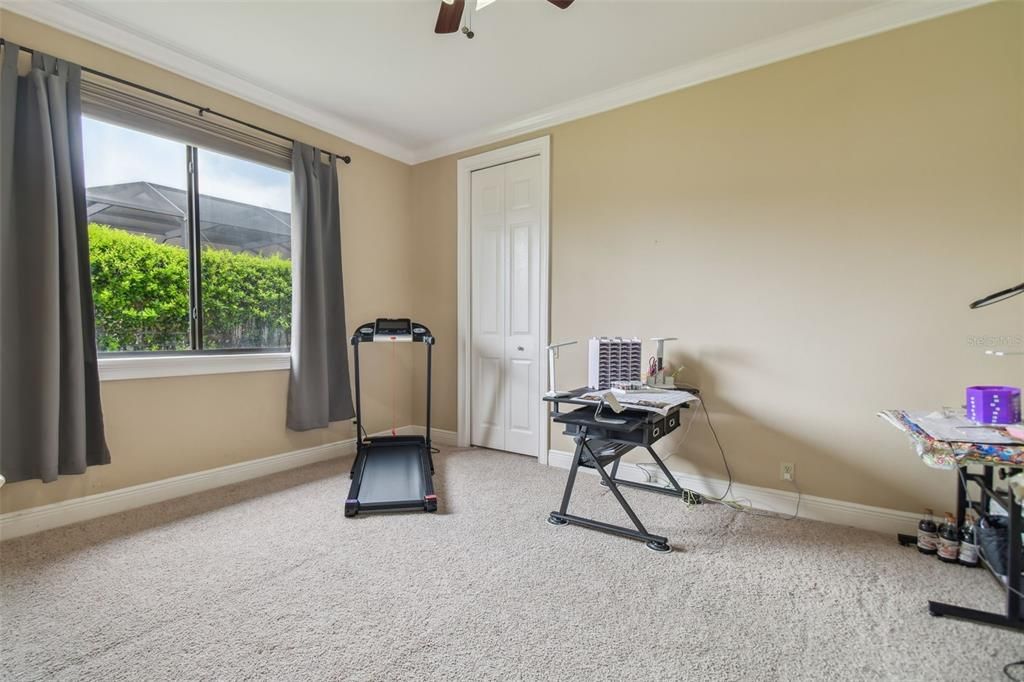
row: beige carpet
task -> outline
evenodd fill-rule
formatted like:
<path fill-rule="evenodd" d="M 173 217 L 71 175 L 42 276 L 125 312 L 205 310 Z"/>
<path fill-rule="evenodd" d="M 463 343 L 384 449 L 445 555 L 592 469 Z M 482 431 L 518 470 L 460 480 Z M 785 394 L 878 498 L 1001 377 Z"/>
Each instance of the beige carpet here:
<path fill-rule="evenodd" d="M 661 556 L 632 541 L 576 527 L 553 527 L 544 521 L 559 500 L 566 473 L 518 456 L 481 451 L 456 451 L 437 458 L 440 513 L 343 518 L 349 459 L 334 461 L 2 544 L 1 678 L 14 680 L 347 679 L 363 680 L 590 679 L 762 679 L 929 680 L 1002 679 L 1002 664 L 1024 656 L 1024 637 L 1016 633 L 928 616 L 925 604 L 929 596 L 996 610 L 1002 594 L 984 571 L 947 566 L 898 546 L 891 537 L 819 523 L 760 518 L 709 505 L 688 509 L 677 499 L 628 489 L 626 494 L 652 531 L 669 536 L 677 551 Z M 580 476 L 575 509 L 614 520 L 624 517 L 593 476 Z"/>

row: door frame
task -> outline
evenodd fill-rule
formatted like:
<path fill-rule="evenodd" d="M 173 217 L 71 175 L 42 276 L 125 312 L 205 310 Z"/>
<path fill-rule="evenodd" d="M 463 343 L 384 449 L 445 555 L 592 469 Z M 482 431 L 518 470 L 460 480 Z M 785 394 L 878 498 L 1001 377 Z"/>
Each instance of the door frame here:
<path fill-rule="evenodd" d="M 549 336 L 550 234 L 550 135 L 540 137 L 461 159 L 457 163 L 457 208 L 458 357 L 457 402 L 458 406 L 457 443 L 458 447 L 469 447 L 471 435 L 471 407 L 473 403 L 471 364 L 471 172 L 539 155 L 541 161 L 539 270 L 540 274 L 540 319 L 538 357 L 539 373 L 537 403 L 538 426 L 537 461 L 542 464 L 548 464 L 549 432 L 547 404 L 541 400 L 546 389 Z"/>

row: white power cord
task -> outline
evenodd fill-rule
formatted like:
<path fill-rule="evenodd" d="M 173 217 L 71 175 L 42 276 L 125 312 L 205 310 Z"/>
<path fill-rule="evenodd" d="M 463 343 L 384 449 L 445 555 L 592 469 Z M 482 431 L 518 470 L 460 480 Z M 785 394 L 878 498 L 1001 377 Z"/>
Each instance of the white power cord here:
<path fill-rule="evenodd" d="M 787 520 L 793 520 L 799 517 L 799 510 L 802 499 L 802 492 L 799 488 L 794 478 L 789 480 L 798 496 L 795 509 L 793 514 L 789 516 L 780 516 L 774 513 L 767 513 L 756 510 L 750 500 L 746 498 L 730 498 L 733 484 L 733 476 L 723 447 L 712 424 L 709 412 L 703 398 L 698 396 L 697 398 L 713 436 L 723 461 L 728 477 L 726 489 L 721 496 L 717 498 L 702 496 L 704 501 L 720 504 L 741 512 L 757 516 Z M 681 439 L 674 452 L 662 461 L 666 461 L 679 454 L 697 414 L 695 410 L 689 421 Z"/>
<path fill-rule="evenodd" d="M 733 484 L 733 476 L 726 455 L 712 423 L 705 401 L 697 395 L 696 399 L 699 403 L 716 443 L 723 461 L 728 477 L 727 487 L 721 496 L 717 498 L 701 495 L 702 499 L 706 502 L 720 504 L 740 512 L 763 517 L 790 521 L 798 518 L 800 506 L 802 499 L 802 492 L 796 483 L 795 478 L 789 479 L 797 495 L 796 507 L 792 515 L 782 516 L 772 512 L 764 512 L 756 509 L 750 499 L 730 497 Z M 634 465 L 646 476 L 644 483 L 658 483 L 667 489 L 671 489 L 667 482 L 658 476 L 660 469 L 648 469 L 656 464 L 638 463 Z M 669 455 L 661 459 L 663 463 L 679 455 L 698 413 L 695 409 L 691 415 L 675 450 Z M 688 508 L 695 505 L 684 499 Z"/>

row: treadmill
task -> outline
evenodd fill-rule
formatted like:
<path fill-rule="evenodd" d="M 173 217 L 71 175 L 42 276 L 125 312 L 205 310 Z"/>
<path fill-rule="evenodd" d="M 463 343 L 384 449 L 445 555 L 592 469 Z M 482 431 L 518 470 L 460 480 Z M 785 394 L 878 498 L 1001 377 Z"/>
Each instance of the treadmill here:
<path fill-rule="evenodd" d="M 431 351 L 435 340 L 428 328 L 407 318 L 399 319 L 381 318 L 360 326 L 351 338 L 354 354 L 357 453 L 350 476 L 352 482 L 345 506 L 345 516 L 352 517 L 361 512 L 415 510 L 434 512 L 437 508 L 437 499 L 432 482 L 433 466 L 430 437 L 431 429 Z M 427 350 L 426 436 L 379 436 L 363 438 L 360 391 L 359 350 L 363 343 L 399 343 L 403 342 L 423 343 Z"/>

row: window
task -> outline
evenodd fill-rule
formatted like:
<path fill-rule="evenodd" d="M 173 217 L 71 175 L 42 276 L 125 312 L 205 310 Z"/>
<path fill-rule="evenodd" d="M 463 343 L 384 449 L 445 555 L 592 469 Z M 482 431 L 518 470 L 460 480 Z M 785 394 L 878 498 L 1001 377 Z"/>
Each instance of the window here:
<path fill-rule="evenodd" d="M 83 128 L 92 279 L 98 347 L 101 352 L 163 353 L 212 351 L 285 350 L 290 344 L 291 314 L 290 209 L 290 173 L 255 162 L 163 138 L 85 116 Z"/>

